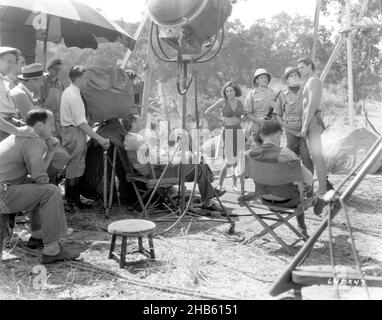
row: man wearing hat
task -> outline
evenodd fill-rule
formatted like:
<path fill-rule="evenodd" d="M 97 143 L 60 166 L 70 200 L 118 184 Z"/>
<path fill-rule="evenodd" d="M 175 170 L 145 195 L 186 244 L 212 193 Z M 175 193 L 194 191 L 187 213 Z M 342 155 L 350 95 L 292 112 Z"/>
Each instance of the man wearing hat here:
<path fill-rule="evenodd" d="M 253 85 L 254 89 L 248 93 L 245 102 L 244 106 L 244 110 L 252 123 L 248 131 L 247 129 L 245 134 L 249 134 L 253 136 L 259 134 L 260 127 L 264 120 L 269 118 L 272 113 L 273 109 L 275 105 L 276 95 L 275 91 L 269 87 L 272 78 L 269 72 L 262 68 L 255 71 L 253 79 Z"/>
<path fill-rule="evenodd" d="M 26 117 L 29 111 L 37 107 L 39 108 L 38 102 L 43 76 L 47 74 L 43 70 L 43 65 L 38 63 L 33 63 L 22 68 L 22 73 L 16 77 L 20 80 L 20 83 L 14 88 L 10 92 L 13 99 L 19 112 L 21 118 L 25 123 Z"/>
<path fill-rule="evenodd" d="M 325 128 L 322 118 L 322 107 L 321 105 L 323 93 L 323 87 L 322 82 L 315 73 L 315 63 L 309 58 L 304 58 L 298 59 L 298 67 L 304 81 L 306 83 L 302 93 L 302 100 L 303 110 L 301 135 L 307 139 L 309 150 L 315 167 L 317 172 L 318 184 L 319 184 L 317 193 L 318 199 L 316 214 L 320 214 L 327 203 L 322 199 L 328 190 L 333 189 L 332 185 L 327 178 L 328 172 L 323 155 L 321 136 Z"/>
<path fill-rule="evenodd" d="M 7 47 L 0 47 L 0 141 L 4 140 L 8 136 L 12 134 L 17 136 L 30 137 L 36 137 L 33 131 L 29 127 L 25 127 L 17 128 L 23 125 L 23 123 L 15 118 L 17 113 L 15 105 L 12 99 L 10 94 L 9 83 L 9 79 L 6 77 L 16 65 L 17 57 L 21 54 L 19 50 L 15 48 Z"/>
<path fill-rule="evenodd" d="M 65 87 L 62 83 L 58 78 L 63 64 L 60 59 L 54 59 L 48 63 L 47 68 L 48 74 L 44 76 L 43 81 L 41 88 L 41 103 L 42 107 L 49 110 L 53 112 L 55 118 L 55 122 L 56 136 L 60 138 L 60 107 L 61 97 L 65 89 Z"/>
<path fill-rule="evenodd" d="M 22 68 L 26 66 L 26 62 L 25 58 L 22 54 L 17 57 L 17 62 L 13 69 L 12 70 L 7 76 L 10 81 L 10 85 L 9 86 L 10 90 L 11 90 L 17 86 L 20 82 L 19 78 L 18 80 L 18 75 L 20 75 L 22 71 Z"/>
<path fill-rule="evenodd" d="M 314 167 L 305 138 L 301 136 L 303 107 L 302 106 L 302 98 L 301 75 L 298 69 L 299 68 L 287 67 L 281 80 L 285 87 L 281 91 L 277 100 L 274 112 L 277 119 L 284 128 L 286 133 L 287 147 L 300 157 L 305 167 L 309 169 L 314 174 Z"/>
<path fill-rule="evenodd" d="M 11 96 L 15 102 L 20 115 L 23 121 L 26 122 L 28 112 L 34 109 L 39 109 L 40 107 L 37 103 L 43 76 L 47 74 L 43 70 L 43 65 L 38 63 L 33 63 L 22 68 L 22 74 L 17 76 L 21 82 L 15 88 L 11 90 Z M 61 147 L 57 147 L 51 163 L 48 169 L 48 174 L 52 183 L 57 185 L 57 175 L 62 172 L 63 169 L 69 160 L 69 154 Z M 50 141 L 55 141 L 57 145 L 59 142 L 57 139 L 51 138 Z"/>
<path fill-rule="evenodd" d="M 263 141 L 262 145 L 257 146 L 248 152 L 249 157 L 248 161 L 253 160 L 270 163 L 282 163 L 297 160 L 298 158 L 296 154 L 288 148 L 281 147 L 281 137 L 283 130 L 280 124 L 277 120 L 265 120 L 259 132 L 261 140 Z M 291 184 L 271 186 L 256 185 L 256 192 L 239 198 L 239 201 L 247 201 L 259 195 L 261 201 L 265 204 L 288 208 L 296 208 L 300 200 L 300 195 L 297 186 L 292 183 Z M 301 169 L 304 182 L 308 190 L 313 183 L 313 175 L 306 167 L 302 165 Z M 302 215 L 297 218 L 299 231 L 304 235 L 308 237 L 307 230 L 304 219 L 304 215 Z"/>
<path fill-rule="evenodd" d="M 98 142 L 106 150 L 110 145 L 109 140 L 104 138 L 93 131 L 87 121 L 84 102 L 81 95 L 81 91 L 85 86 L 87 81 L 85 75 L 86 69 L 81 66 L 75 66 L 70 69 L 69 76 L 71 84 L 64 92 L 61 99 L 60 114 L 61 130 L 63 145 L 71 157 L 66 169 L 65 182 L 65 194 L 69 205 L 75 212 L 87 206 L 80 201 L 79 180 L 84 173 L 85 167 L 85 161 L 87 149 L 87 141 L 86 137 L 88 136 Z"/>

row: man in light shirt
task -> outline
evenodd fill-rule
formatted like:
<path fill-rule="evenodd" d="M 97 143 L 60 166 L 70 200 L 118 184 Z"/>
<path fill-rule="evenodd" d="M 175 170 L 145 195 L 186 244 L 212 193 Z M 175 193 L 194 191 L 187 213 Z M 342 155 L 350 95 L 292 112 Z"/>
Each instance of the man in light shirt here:
<path fill-rule="evenodd" d="M 87 136 L 97 141 L 106 150 L 110 145 L 109 140 L 104 138 L 93 131 L 89 125 L 86 118 L 85 106 L 81 96 L 81 89 L 85 87 L 87 79 L 84 74 L 86 70 L 81 66 L 75 66 L 70 69 L 69 76 L 72 84 L 62 93 L 60 109 L 61 133 L 64 147 L 69 154 L 70 160 L 66 169 L 65 193 L 69 205 L 75 210 L 87 208 L 87 206 L 80 201 L 79 182 L 80 177 L 84 174 L 85 166 L 85 161 L 87 149 Z"/>
<path fill-rule="evenodd" d="M 19 49 L 8 47 L 0 47 L 0 141 L 4 140 L 8 136 L 11 134 L 18 136 L 29 136 L 33 137 L 35 135 L 31 129 L 27 127 L 23 128 L 16 127 L 24 125 L 16 119 L 17 110 L 13 101 L 10 94 L 9 84 L 10 86 L 9 79 L 5 76 L 14 68 L 16 64 L 17 58 L 20 53 Z"/>
<path fill-rule="evenodd" d="M 255 136 L 259 134 L 261 126 L 265 119 L 269 119 L 271 116 L 275 105 L 276 97 L 276 92 L 271 88 L 269 86 L 272 78 L 270 73 L 266 70 L 261 68 L 256 71 L 253 78 L 253 90 L 249 92 L 245 100 L 244 108 L 247 118 L 252 122 L 250 130 L 245 130 L 250 133 L 250 136 Z"/>
<path fill-rule="evenodd" d="M 43 246 L 42 264 L 46 264 L 60 261 L 76 259 L 79 255 L 62 248 L 59 243 L 60 239 L 67 236 L 68 231 L 63 203 L 60 189 L 49 182 L 49 177 L 47 170 L 57 149 L 57 144 L 51 142 L 51 138 L 53 126 L 53 115 L 47 110 L 36 109 L 29 112 L 26 120 L 27 124 L 35 133 L 35 138 L 10 136 L 0 143 L 0 219 L 5 215 L 20 211 L 31 211 L 31 236 L 26 246 L 35 249 Z"/>

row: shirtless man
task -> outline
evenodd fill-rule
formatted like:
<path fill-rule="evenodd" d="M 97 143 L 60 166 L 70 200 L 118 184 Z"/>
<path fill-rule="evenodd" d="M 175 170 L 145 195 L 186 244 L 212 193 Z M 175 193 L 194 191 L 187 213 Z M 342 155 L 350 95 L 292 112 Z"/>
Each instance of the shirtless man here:
<path fill-rule="evenodd" d="M 321 136 L 325 128 L 322 118 L 322 112 L 321 107 L 323 92 L 323 86 L 321 80 L 315 75 L 315 63 L 309 58 L 302 58 L 298 60 L 298 68 L 306 84 L 303 90 L 303 105 L 302 126 L 301 135 L 307 140 L 310 153 L 314 164 L 316 168 L 319 186 L 317 193 L 318 200 L 314 211 L 317 215 L 322 213 L 322 210 L 325 205 L 323 198 L 328 189 L 333 189 L 332 185 L 327 180 L 327 176 L 328 172 L 325 163 L 323 155 Z"/>

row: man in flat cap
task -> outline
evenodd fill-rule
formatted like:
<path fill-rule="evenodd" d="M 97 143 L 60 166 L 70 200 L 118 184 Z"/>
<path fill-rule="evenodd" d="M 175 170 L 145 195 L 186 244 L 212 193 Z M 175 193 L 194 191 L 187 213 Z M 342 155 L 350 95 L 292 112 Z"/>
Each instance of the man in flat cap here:
<path fill-rule="evenodd" d="M 8 136 L 11 134 L 18 136 L 29 137 L 34 137 L 35 135 L 33 131 L 28 127 L 22 127 L 20 128 L 16 127 L 24 125 L 16 119 L 17 110 L 13 101 L 10 94 L 9 84 L 10 84 L 9 80 L 6 76 L 15 67 L 18 55 L 21 54 L 19 50 L 15 48 L 7 47 L 0 47 L 0 141 L 4 140 Z"/>
<path fill-rule="evenodd" d="M 43 82 L 41 88 L 41 106 L 53 112 L 55 120 L 55 136 L 61 138 L 60 129 L 60 107 L 61 97 L 65 89 L 65 87 L 62 83 L 58 78 L 63 64 L 60 59 L 54 59 L 48 63 L 47 68 L 48 74 L 44 75 Z"/>

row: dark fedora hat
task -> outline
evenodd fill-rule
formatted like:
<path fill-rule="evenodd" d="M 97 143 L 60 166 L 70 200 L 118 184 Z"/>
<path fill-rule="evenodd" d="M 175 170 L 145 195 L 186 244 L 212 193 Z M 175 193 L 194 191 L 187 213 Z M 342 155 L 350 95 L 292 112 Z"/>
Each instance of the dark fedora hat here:
<path fill-rule="evenodd" d="M 34 64 L 30 64 L 22 68 L 22 74 L 17 76 L 18 79 L 23 80 L 28 80 L 40 78 L 48 74 L 49 73 L 44 72 L 44 69 L 42 64 L 38 63 L 32 63 Z"/>

